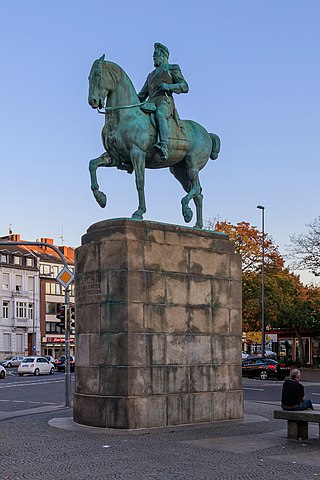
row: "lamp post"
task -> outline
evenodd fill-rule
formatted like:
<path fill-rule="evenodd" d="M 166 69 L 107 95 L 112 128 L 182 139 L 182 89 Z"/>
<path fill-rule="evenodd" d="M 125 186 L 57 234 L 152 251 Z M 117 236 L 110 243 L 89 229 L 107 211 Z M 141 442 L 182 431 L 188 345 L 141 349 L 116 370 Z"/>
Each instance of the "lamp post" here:
<path fill-rule="evenodd" d="M 258 205 L 257 208 L 261 210 L 262 220 L 262 279 L 261 300 L 261 312 L 262 334 L 262 341 L 261 350 L 262 358 L 265 354 L 265 314 L 264 309 L 265 305 L 264 290 L 264 256 L 265 236 L 264 225 L 265 207 L 261 205 Z"/>
<path fill-rule="evenodd" d="M 36 355 L 36 337 L 35 328 L 36 304 L 36 292 L 35 294 L 36 286 L 36 276 L 40 274 L 39 273 L 38 271 L 37 274 L 34 275 L 33 280 L 33 302 L 32 329 L 32 355 Z"/>

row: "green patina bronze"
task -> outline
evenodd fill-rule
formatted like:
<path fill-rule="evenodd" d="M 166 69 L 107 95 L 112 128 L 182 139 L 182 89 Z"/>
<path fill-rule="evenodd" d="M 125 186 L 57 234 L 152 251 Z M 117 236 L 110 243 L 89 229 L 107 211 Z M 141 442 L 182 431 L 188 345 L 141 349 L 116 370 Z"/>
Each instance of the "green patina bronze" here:
<path fill-rule="evenodd" d="M 203 228 L 202 209 L 202 191 L 199 179 L 199 171 L 205 166 L 209 159 L 216 159 L 220 150 L 220 140 L 216 134 L 209 133 L 199 124 L 190 120 L 181 120 L 174 105 L 173 94 L 188 93 L 188 85 L 184 78 L 178 65 L 168 63 L 169 50 L 163 45 L 156 42 L 154 52 L 154 70 L 149 74 L 141 91 L 137 94 L 130 79 L 121 67 L 114 63 L 106 61 L 104 56 L 94 61 L 89 76 L 89 96 L 88 101 L 92 108 L 101 109 L 105 106 L 105 122 L 102 132 L 102 139 L 105 151 L 101 156 L 90 161 L 89 166 L 93 194 L 101 207 L 106 206 L 106 195 L 99 190 L 96 173 L 97 167 L 116 167 L 130 173 L 134 171 L 139 202 L 138 208 L 131 216 L 135 219 L 142 219 L 146 209 L 144 188 L 145 180 L 145 168 L 168 168 L 188 194 L 181 199 L 184 221 L 190 222 L 193 215 L 189 203 L 193 198 L 196 209 L 196 221 L 195 228 Z"/>

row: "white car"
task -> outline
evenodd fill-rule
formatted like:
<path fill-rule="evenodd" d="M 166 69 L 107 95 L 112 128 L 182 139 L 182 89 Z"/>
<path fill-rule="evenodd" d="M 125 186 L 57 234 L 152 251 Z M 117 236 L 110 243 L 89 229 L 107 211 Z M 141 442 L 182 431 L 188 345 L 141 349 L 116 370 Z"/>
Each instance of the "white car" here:
<path fill-rule="evenodd" d="M 53 375 L 55 371 L 55 366 L 44 357 L 40 356 L 31 356 L 29 357 L 25 357 L 21 362 L 18 367 L 18 376 L 22 376 L 25 374 L 31 374 L 36 375 L 45 374 L 49 374 Z"/>
<path fill-rule="evenodd" d="M 0 367 L 0 379 L 4 379 L 6 375 L 6 371 L 5 369 L 1 364 Z"/>
<path fill-rule="evenodd" d="M 20 362 L 24 359 L 24 356 L 7 356 L 9 357 L 5 357 L 0 363 L 1 365 L 5 367 L 10 368 L 14 366 L 18 366 Z"/>
<path fill-rule="evenodd" d="M 265 352 L 265 356 L 268 357 L 272 357 L 276 356 L 276 353 L 268 349 L 266 349 Z"/>

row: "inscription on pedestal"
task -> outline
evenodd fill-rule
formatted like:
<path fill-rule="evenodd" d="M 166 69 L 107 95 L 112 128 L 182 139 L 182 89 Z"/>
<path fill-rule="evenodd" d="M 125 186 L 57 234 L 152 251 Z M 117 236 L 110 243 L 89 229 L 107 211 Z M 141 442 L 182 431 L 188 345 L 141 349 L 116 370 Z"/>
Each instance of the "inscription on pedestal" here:
<path fill-rule="evenodd" d="M 100 302 L 101 296 L 101 275 L 98 271 L 94 273 L 81 273 L 77 274 L 77 288 L 76 286 L 77 303 L 82 304 L 88 304 Z"/>

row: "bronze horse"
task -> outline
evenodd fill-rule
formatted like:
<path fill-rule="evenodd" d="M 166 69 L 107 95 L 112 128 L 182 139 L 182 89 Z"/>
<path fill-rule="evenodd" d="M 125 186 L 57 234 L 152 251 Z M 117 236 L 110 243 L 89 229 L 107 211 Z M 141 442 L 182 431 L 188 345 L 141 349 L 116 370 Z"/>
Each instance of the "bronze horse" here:
<path fill-rule="evenodd" d="M 191 120 L 169 119 L 169 159 L 165 160 L 156 153 L 153 147 L 157 140 L 157 136 L 154 115 L 143 112 L 140 107 L 138 96 L 130 79 L 121 67 L 112 62 L 106 61 L 104 55 L 93 63 L 89 77 L 89 94 L 88 101 L 92 108 L 99 109 L 103 108 L 107 99 L 105 109 L 105 122 L 102 132 L 102 141 L 106 151 L 99 157 L 90 161 L 89 166 L 91 181 L 91 188 L 96 199 L 101 207 L 106 207 L 106 196 L 99 188 L 96 173 L 97 167 L 116 167 L 130 173 L 135 172 L 135 179 L 139 202 L 138 209 L 132 214 L 132 218 L 141 220 L 146 209 L 144 186 L 145 186 L 145 168 L 162 168 L 169 167 L 170 171 L 181 184 L 187 194 L 181 200 L 183 217 L 186 222 L 190 222 L 193 214 L 188 204 L 193 198 L 196 208 L 196 223 L 194 227 L 199 229 L 203 228 L 202 207 L 202 190 L 199 180 L 199 172 L 206 164 L 209 158 L 216 159 L 220 150 L 220 141 L 218 136 L 207 132 L 204 127 Z"/>

